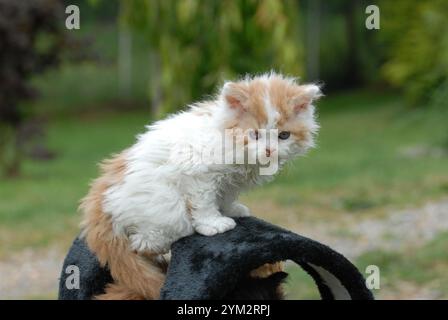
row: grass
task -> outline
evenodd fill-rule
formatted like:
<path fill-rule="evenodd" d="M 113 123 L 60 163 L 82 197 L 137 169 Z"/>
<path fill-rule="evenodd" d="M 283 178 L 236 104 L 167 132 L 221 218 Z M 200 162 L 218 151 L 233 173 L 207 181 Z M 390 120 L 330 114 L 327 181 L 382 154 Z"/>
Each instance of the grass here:
<path fill-rule="evenodd" d="M 415 296 L 408 296 L 423 289 L 432 291 L 433 298 L 442 299 L 448 299 L 448 278 L 446 274 L 448 267 L 448 257 L 446 246 L 448 239 L 448 233 L 442 233 L 424 246 L 416 250 L 413 248 L 403 252 L 377 251 L 371 251 L 364 254 L 356 259 L 355 263 L 361 272 L 364 272 L 369 265 L 377 265 L 380 271 L 380 289 L 371 289 L 375 297 L 380 299 L 401 298 L 415 298 Z M 296 265 L 289 265 L 286 270 L 289 274 L 288 280 L 285 286 L 285 290 L 288 298 L 293 299 L 319 299 L 319 294 L 316 286 L 311 277 Z M 363 276 L 368 277 L 367 272 Z"/>
<path fill-rule="evenodd" d="M 86 22 L 80 30 L 71 36 L 88 37 L 92 42 L 91 52 L 99 57 L 97 61 L 86 61 L 76 65 L 64 63 L 56 70 L 50 71 L 31 80 L 40 93 L 40 99 L 28 105 L 37 115 L 49 121 L 48 134 L 48 146 L 58 154 L 57 160 L 50 162 L 35 162 L 25 161 L 21 179 L 0 181 L 0 240 L 3 244 L 0 248 L 0 256 L 8 252 L 30 246 L 45 246 L 50 244 L 61 243 L 67 245 L 76 233 L 79 220 L 76 210 L 79 199 L 85 194 L 89 180 L 95 176 L 97 172 L 95 164 L 107 155 L 132 143 L 134 135 L 140 131 L 148 120 L 147 114 L 142 107 L 147 99 L 149 62 L 147 49 L 140 35 L 133 37 L 132 74 L 131 99 L 122 96 L 119 89 L 117 57 L 118 44 L 116 26 L 112 24 L 92 25 Z"/>
<path fill-rule="evenodd" d="M 263 208 L 263 199 L 274 202 L 278 207 L 293 209 L 296 214 L 311 219 L 315 218 L 330 217 L 337 213 L 354 213 L 358 216 L 374 212 L 381 212 L 388 208 L 420 204 L 428 199 L 440 197 L 446 194 L 448 182 L 448 159 L 444 142 L 448 137 L 446 130 L 448 114 L 432 110 L 409 110 L 404 107 L 399 97 L 388 95 L 359 92 L 324 98 L 319 106 L 321 127 L 317 148 L 304 158 L 298 160 L 284 171 L 272 184 L 252 192 L 245 197 L 247 201 L 257 207 Z M 415 156 L 408 156 L 405 151 L 413 148 L 444 150 L 445 156 L 434 156 L 423 154 Z"/>
<path fill-rule="evenodd" d="M 145 122 L 145 112 L 129 114 L 112 114 L 97 116 L 72 117 L 71 119 L 55 119 L 49 127 L 48 138 L 49 147 L 57 152 L 58 156 L 54 161 L 42 163 L 30 162 L 25 162 L 23 170 L 24 174 L 20 179 L 1 181 L 0 186 L 0 193 L 2 197 L 0 204 L 0 235 L 3 246 L 1 250 L 14 250 L 35 245 L 47 245 L 51 243 L 61 243 L 76 236 L 79 217 L 76 213 L 78 202 L 87 191 L 89 181 L 97 174 L 96 163 L 106 156 L 123 148 L 132 143 L 135 134 L 141 131 Z"/>
<path fill-rule="evenodd" d="M 289 167 L 274 182 L 244 195 L 244 201 L 258 214 L 272 222 L 296 229 L 302 222 L 340 224 L 345 214 L 359 218 L 381 214 L 389 207 L 413 206 L 446 195 L 448 183 L 448 156 L 405 156 L 401 151 L 404 147 L 423 146 L 430 148 L 443 148 L 445 119 L 431 109 L 415 117 L 416 110 L 406 110 L 398 96 L 382 95 L 366 92 L 352 92 L 325 98 L 320 105 L 320 119 L 322 126 L 318 148 Z M 57 152 L 57 158 L 49 162 L 25 162 L 22 178 L 0 181 L 0 257 L 27 247 L 41 247 L 56 245 L 66 249 L 77 234 L 80 217 L 77 213 L 78 201 L 87 193 L 89 181 L 97 175 L 96 163 L 113 153 L 119 151 L 132 143 L 136 134 L 142 131 L 149 118 L 146 110 L 121 111 L 85 112 L 69 116 L 54 116 L 48 124 L 48 146 Z M 414 254 L 410 252 L 391 253 L 377 252 L 366 254 L 354 263 L 362 267 L 372 261 L 382 266 L 383 293 L 404 281 L 417 286 L 429 282 L 446 297 L 446 270 L 448 266 L 445 244 L 447 239 L 445 235 Z M 287 269 L 291 276 L 287 288 L 289 298 L 318 298 L 318 293 L 310 277 L 297 267 Z"/>
<path fill-rule="evenodd" d="M 321 127 L 317 148 L 285 169 L 273 182 L 243 195 L 243 202 L 247 203 L 254 213 L 274 223 L 299 231 L 301 223 L 341 225 L 340 233 L 349 234 L 341 222 L 347 216 L 356 219 L 382 215 L 390 209 L 414 206 L 445 196 L 448 191 L 448 114 L 446 110 L 423 108 L 410 109 L 404 106 L 401 98 L 397 94 L 363 91 L 330 94 L 318 104 Z M 78 232 L 80 217 L 77 212 L 78 201 L 87 193 L 89 183 L 97 174 L 97 163 L 112 153 L 117 152 L 133 143 L 135 137 L 149 121 L 149 111 L 145 110 L 148 59 L 144 50 L 134 51 L 132 96 L 139 108 L 126 108 L 121 102 L 118 90 L 116 56 L 116 40 L 110 38 L 114 33 L 106 28 L 93 32 L 97 37 L 95 44 L 103 58 L 101 63 L 85 63 L 78 66 L 63 65 L 61 70 L 33 79 L 43 96 L 33 105 L 36 112 L 48 118 L 48 146 L 57 153 L 57 159 L 47 162 L 25 161 L 22 178 L 11 180 L 0 179 L 0 258 L 27 247 L 43 247 L 56 245 L 67 248 Z M 448 287 L 443 273 L 448 268 L 443 243 L 448 238 L 444 235 L 415 253 L 408 252 L 393 253 L 375 252 L 364 255 L 356 263 L 362 267 L 370 261 L 381 261 L 386 288 L 395 285 L 395 279 L 417 284 L 438 281 Z M 316 298 L 318 294 L 309 276 L 296 267 L 288 269 L 291 276 L 288 290 L 290 298 Z M 89 25 L 83 31 L 89 34 Z"/>
<path fill-rule="evenodd" d="M 258 213 L 276 223 L 286 224 L 282 214 L 269 213 L 264 207 L 273 210 L 284 210 L 302 219 L 312 221 L 327 218 L 336 221 L 340 216 L 336 213 L 362 216 L 387 207 L 413 205 L 445 195 L 448 182 L 448 157 L 403 157 L 399 149 L 405 146 L 422 145 L 437 147 L 443 137 L 438 135 L 438 126 L 445 126 L 441 118 L 439 124 L 428 114 L 412 121 L 412 111 L 404 109 L 399 98 L 362 92 L 326 98 L 320 106 L 322 127 L 318 149 L 289 167 L 272 183 L 244 195 L 245 201 Z M 119 112 L 112 111 L 104 113 L 85 113 L 69 117 L 57 117 L 51 120 L 48 133 L 48 145 L 59 154 L 54 161 L 41 163 L 28 161 L 24 163 L 23 177 L 15 180 L 1 180 L 0 185 L 0 223 L 2 251 L 14 250 L 29 246 L 65 243 L 76 235 L 79 217 L 76 213 L 78 201 L 88 191 L 88 182 L 97 175 L 96 163 L 110 154 L 119 151 L 133 142 L 136 134 L 142 131 L 149 118 L 145 111 Z M 367 103 L 375 106 L 362 106 Z"/>
<path fill-rule="evenodd" d="M 319 291 L 313 280 L 311 276 L 309 275 L 302 269 L 297 265 L 287 265 L 286 270 L 288 274 L 287 280 L 284 286 L 284 291 L 287 299 L 296 300 L 313 300 L 320 299 Z"/>
<path fill-rule="evenodd" d="M 381 286 L 377 293 L 379 297 L 388 297 L 390 293 L 399 291 L 405 283 L 408 287 L 421 288 L 425 287 L 435 292 L 434 294 L 435 298 L 444 299 L 448 299 L 448 279 L 447 275 L 448 265 L 448 257 L 446 244 L 448 240 L 448 233 L 442 233 L 423 247 L 416 250 L 413 248 L 403 252 L 372 251 L 364 254 L 358 258 L 357 265 L 363 270 L 374 261 L 376 265 L 380 268 L 381 280 Z"/>

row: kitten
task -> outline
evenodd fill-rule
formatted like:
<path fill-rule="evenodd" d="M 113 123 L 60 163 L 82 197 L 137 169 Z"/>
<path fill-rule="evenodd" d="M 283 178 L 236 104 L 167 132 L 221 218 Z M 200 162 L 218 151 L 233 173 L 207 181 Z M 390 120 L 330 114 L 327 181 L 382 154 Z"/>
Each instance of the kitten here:
<path fill-rule="evenodd" d="M 139 136 L 136 144 L 102 164 L 102 176 L 93 182 L 90 192 L 83 200 L 81 208 L 84 214 L 83 234 L 91 250 L 96 253 L 101 263 L 108 266 L 115 281 L 106 291 L 111 297 L 118 297 L 112 293 L 126 292 L 123 296 L 140 296 L 147 299 L 156 298 L 163 282 L 164 262 L 160 260 L 161 254 L 166 253 L 173 242 L 194 232 L 209 236 L 227 231 L 235 227 L 234 217 L 251 215 L 249 209 L 236 201 L 241 191 L 270 179 L 273 175 L 262 175 L 261 170 L 269 159 L 281 166 L 287 161 L 303 153 L 315 144 L 313 138 L 319 127 L 315 119 L 313 101 L 321 96 L 319 87 L 313 84 L 299 85 L 296 80 L 272 73 L 236 81 L 225 83 L 215 100 L 194 104 L 184 111 L 148 126 L 148 130 Z M 219 159 L 232 161 L 201 161 L 205 149 L 217 152 Z"/>

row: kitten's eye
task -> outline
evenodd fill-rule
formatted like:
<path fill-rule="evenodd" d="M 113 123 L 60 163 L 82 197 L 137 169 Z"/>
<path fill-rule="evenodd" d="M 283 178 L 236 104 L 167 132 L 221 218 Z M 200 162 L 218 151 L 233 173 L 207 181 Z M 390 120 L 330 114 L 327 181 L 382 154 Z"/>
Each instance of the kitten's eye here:
<path fill-rule="evenodd" d="M 290 136 L 290 132 L 286 131 L 281 131 L 279 134 L 279 139 L 284 140 L 288 139 Z"/>
<path fill-rule="evenodd" d="M 250 138 L 256 140 L 258 140 L 260 135 L 258 134 L 260 133 L 256 130 L 252 131 L 252 129 L 249 133 Z"/>

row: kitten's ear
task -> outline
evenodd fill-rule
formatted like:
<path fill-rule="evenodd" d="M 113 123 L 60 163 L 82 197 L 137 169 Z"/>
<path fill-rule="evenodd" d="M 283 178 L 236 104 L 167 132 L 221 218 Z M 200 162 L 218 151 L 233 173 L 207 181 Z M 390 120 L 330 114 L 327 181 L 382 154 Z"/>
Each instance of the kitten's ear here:
<path fill-rule="evenodd" d="M 299 112 L 307 108 L 314 101 L 320 98 L 323 94 L 322 94 L 319 86 L 312 84 L 308 84 L 310 85 L 304 85 L 300 86 L 300 92 L 293 100 L 293 104 L 294 110 L 295 112 Z"/>
<path fill-rule="evenodd" d="M 221 94 L 223 98 L 226 103 L 231 109 L 240 110 L 244 110 L 246 101 L 248 100 L 248 90 L 247 85 L 243 83 L 228 82 L 224 84 Z"/>

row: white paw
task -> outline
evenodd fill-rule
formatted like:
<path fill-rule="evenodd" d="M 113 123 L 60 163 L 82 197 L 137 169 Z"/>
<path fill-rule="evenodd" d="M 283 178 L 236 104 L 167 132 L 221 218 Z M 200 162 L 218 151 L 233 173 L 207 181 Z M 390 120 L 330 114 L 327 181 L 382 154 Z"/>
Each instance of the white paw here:
<path fill-rule="evenodd" d="M 149 240 L 145 235 L 141 234 L 133 234 L 129 236 L 129 237 L 131 249 L 137 251 L 137 252 L 150 251 L 153 249 Z"/>
<path fill-rule="evenodd" d="M 165 235 L 160 233 L 151 234 L 141 233 L 136 233 L 129 235 L 129 240 L 131 249 L 136 251 L 140 253 L 147 252 L 162 254 L 167 252 L 170 250 L 170 246 L 173 241 Z"/>
<path fill-rule="evenodd" d="M 224 214 L 227 216 L 232 217 L 246 217 L 251 215 L 249 208 L 242 204 L 238 203 L 232 203 L 232 205 L 226 210 L 224 210 Z"/>
<path fill-rule="evenodd" d="M 215 216 L 211 217 L 201 218 L 195 221 L 193 226 L 196 231 L 201 234 L 207 236 L 212 236 L 216 234 L 222 233 L 232 229 L 237 225 L 234 220 L 228 217 L 218 216 L 218 217 Z"/>

